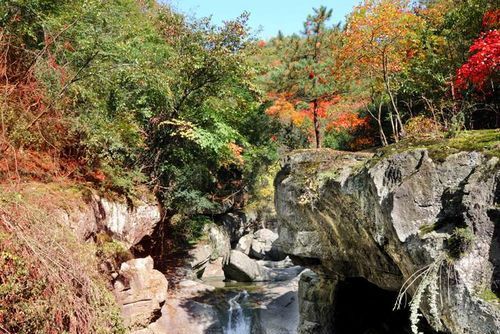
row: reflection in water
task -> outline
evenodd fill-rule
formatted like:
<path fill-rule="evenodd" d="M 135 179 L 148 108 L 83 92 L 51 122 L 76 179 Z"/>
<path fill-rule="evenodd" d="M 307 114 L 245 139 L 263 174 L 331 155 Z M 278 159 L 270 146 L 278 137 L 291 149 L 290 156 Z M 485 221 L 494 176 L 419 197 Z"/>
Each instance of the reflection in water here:
<path fill-rule="evenodd" d="M 250 334 L 251 328 L 251 318 L 245 315 L 242 305 L 247 301 L 249 295 L 247 291 L 245 289 L 229 300 L 228 318 L 228 322 L 225 330 L 225 334 Z"/>

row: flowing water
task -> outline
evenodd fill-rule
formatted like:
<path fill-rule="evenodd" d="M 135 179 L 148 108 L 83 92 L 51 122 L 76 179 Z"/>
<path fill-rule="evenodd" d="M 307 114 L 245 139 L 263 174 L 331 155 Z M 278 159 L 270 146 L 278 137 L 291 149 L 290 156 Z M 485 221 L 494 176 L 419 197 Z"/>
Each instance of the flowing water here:
<path fill-rule="evenodd" d="M 244 309 L 244 304 L 247 302 L 249 294 L 245 289 L 229 300 L 228 321 L 225 330 L 224 329 L 225 334 L 249 334 L 251 330 L 251 317 L 245 314 Z"/>

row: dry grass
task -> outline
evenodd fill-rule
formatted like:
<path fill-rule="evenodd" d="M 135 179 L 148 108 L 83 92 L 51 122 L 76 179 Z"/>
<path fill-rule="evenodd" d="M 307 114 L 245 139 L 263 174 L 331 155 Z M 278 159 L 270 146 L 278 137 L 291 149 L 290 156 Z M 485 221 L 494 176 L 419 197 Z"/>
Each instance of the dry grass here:
<path fill-rule="evenodd" d="M 72 198 L 63 192 L 44 190 L 38 193 L 32 189 L 19 192 L 3 187 L 0 191 L 0 274 L 0 332 L 11 333 L 69 333 L 73 334 L 116 333 L 124 333 L 118 310 L 108 289 L 103 275 L 99 271 L 99 262 L 96 256 L 97 249 L 94 243 L 83 244 L 77 241 L 70 229 L 60 221 L 60 216 L 53 213 L 54 206 L 63 207 L 71 205 Z"/>

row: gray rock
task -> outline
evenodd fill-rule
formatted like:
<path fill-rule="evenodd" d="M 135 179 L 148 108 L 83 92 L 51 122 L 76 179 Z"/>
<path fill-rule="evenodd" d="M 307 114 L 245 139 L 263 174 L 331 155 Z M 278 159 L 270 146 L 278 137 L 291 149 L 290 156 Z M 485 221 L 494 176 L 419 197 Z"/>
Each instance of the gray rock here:
<path fill-rule="evenodd" d="M 222 267 L 223 264 L 228 262 L 230 249 L 230 239 L 228 233 L 225 228 L 214 224 L 210 224 L 204 227 L 204 236 L 201 241 L 191 250 L 189 252 L 188 270 L 193 278 L 201 278 L 205 275 L 205 277 L 216 274 L 217 269 L 220 269 L 219 274 L 221 273 Z M 211 267 L 207 270 L 211 273 L 204 274 L 208 267 Z"/>
<path fill-rule="evenodd" d="M 158 205 L 154 201 L 146 200 L 137 200 L 132 207 L 125 199 L 121 200 L 110 200 L 100 196 L 95 193 L 91 193 L 86 197 L 81 199 L 80 205 L 69 208 L 56 208 L 54 214 L 71 228 L 79 240 L 85 241 L 93 237 L 100 232 L 105 232 L 111 235 L 114 239 L 122 241 L 129 248 L 137 244 L 146 236 L 151 235 L 160 219 L 160 210 Z"/>
<path fill-rule="evenodd" d="M 500 245 L 498 227 L 499 213 L 500 165 L 497 158 L 489 158 L 477 152 L 462 152 L 451 155 L 441 161 L 433 160 L 426 149 L 417 149 L 371 160 L 371 154 L 339 152 L 324 149 L 320 150 L 303 150 L 291 153 L 282 161 L 282 169 L 276 178 L 275 204 L 280 225 L 279 238 L 275 243 L 296 262 L 308 266 L 320 275 L 309 280 L 315 284 L 300 283 L 303 287 L 301 296 L 301 333 L 327 333 L 329 324 L 327 319 L 314 319 L 313 315 L 318 313 L 316 302 L 308 294 L 314 295 L 318 285 L 333 284 L 333 288 L 322 291 L 334 291 L 337 280 L 350 277 L 361 277 L 383 289 L 397 291 L 408 278 L 422 267 L 451 256 L 451 236 L 456 228 L 467 229 L 472 236 L 468 250 L 456 259 L 445 264 L 440 272 L 444 280 L 453 277 L 446 289 L 440 320 L 448 332 L 476 334 L 500 332 L 500 312 L 497 306 L 480 298 L 480 292 L 494 288 L 500 277 Z M 430 320 L 428 304 L 422 303 L 422 312 Z M 417 287 L 413 286 L 408 292 L 412 295 Z M 327 312 L 328 298 L 323 312 Z"/>
<path fill-rule="evenodd" d="M 239 251 L 233 250 L 230 257 L 229 263 L 223 267 L 226 278 L 240 282 L 258 282 L 269 281 L 273 282 L 290 280 L 299 275 L 303 268 L 299 266 L 286 267 L 284 263 L 282 266 L 278 265 L 275 267 L 267 267 L 263 265 L 267 262 L 262 263 L 262 264 Z"/>
<path fill-rule="evenodd" d="M 99 198 L 100 202 L 101 224 L 106 225 L 106 230 L 111 232 L 114 238 L 122 241 L 130 247 L 140 242 L 142 238 L 153 233 L 153 231 L 160 219 L 160 210 L 158 204 L 153 204 L 146 202 L 140 202 L 131 207 L 126 203 L 110 201 L 104 198 Z"/>
<path fill-rule="evenodd" d="M 250 233 L 243 236 L 239 239 L 235 249 L 242 252 L 247 255 L 249 255 L 252 244 L 254 237 L 253 233 Z"/>
<path fill-rule="evenodd" d="M 250 256 L 251 256 L 257 259 L 263 259 L 270 256 L 271 250 L 272 250 L 274 241 L 278 239 L 278 234 L 268 229 L 260 229 L 254 233 L 254 237 L 251 246 L 250 252 Z"/>
<path fill-rule="evenodd" d="M 117 302 L 121 307 L 125 325 L 132 329 L 139 329 L 148 326 L 160 310 L 167 297 L 168 284 L 167 280 L 163 274 L 153 268 L 153 261 L 151 257 L 130 260 L 122 264 L 120 270 L 118 279 L 114 282 L 114 292 Z"/>
<path fill-rule="evenodd" d="M 233 250 L 231 252 L 229 263 L 223 267 L 226 278 L 240 282 L 262 281 L 264 276 L 263 269 L 257 262 L 249 257 L 245 254 L 239 251 Z"/>

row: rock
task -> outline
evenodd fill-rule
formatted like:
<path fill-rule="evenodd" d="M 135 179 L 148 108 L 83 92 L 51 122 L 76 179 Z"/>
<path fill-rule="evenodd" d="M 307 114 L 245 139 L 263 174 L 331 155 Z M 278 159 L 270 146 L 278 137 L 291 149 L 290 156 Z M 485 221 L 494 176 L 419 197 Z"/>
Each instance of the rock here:
<path fill-rule="evenodd" d="M 220 257 L 215 260 L 208 263 L 203 272 L 201 279 L 204 281 L 220 279 L 220 280 L 224 279 L 223 263 L 223 259 L 224 258 Z"/>
<path fill-rule="evenodd" d="M 212 254 L 212 249 L 211 245 L 202 243 L 204 244 L 197 244 L 195 248 L 189 251 L 189 257 L 188 264 L 189 268 L 193 275 L 193 277 L 200 278 L 203 274 L 203 273 L 207 266 L 211 258 Z"/>
<path fill-rule="evenodd" d="M 299 321 L 298 286 L 299 276 L 291 280 L 266 285 L 266 289 L 260 292 L 259 303 L 256 318 L 259 321 L 255 321 L 252 327 L 252 333 L 273 334 L 279 333 L 286 334 L 296 334 Z"/>
<path fill-rule="evenodd" d="M 109 234 L 112 238 L 120 241 L 129 248 L 137 244 L 146 236 L 150 236 L 160 219 L 160 210 L 158 205 L 154 202 L 146 199 L 142 200 L 137 199 L 133 205 L 129 203 L 126 199 L 120 200 L 109 200 L 92 192 L 88 194 L 81 194 L 80 202 L 71 207 L 61 207 L 54 210 L 59 219 L 67 224 L 73 231 L 79 240 L 85 241 L 95 237 L 98 233 L 103 232 Z"/>
<path fill-rule="evenodd" d="M 227 232 L 228 232 L 232 246 L 244 235 L 248 228 L 246 217 L 243 212 L 232 212 L 221 215 L 219 219 Z"/>
<path fill-rule="evenodd" d="M 215 288 L 192 280 L 184 280 L 179 283 L 178 288 L 168 299 L 162 309 L 160 318 L 148 327 L 152 334 L 160 334 L 169 333 L 182 334 L 223 333 L 222 325 L 220 322 L 218 313 L 216 307 L 196 301 L 195 299 L 205 294 L 212 293 Z"/>
<path fill-rule="evenodd" d="M 163 274 L 153 268 L 154 263 L 151 257 L 130 260 L 121 265 L 118 278 L 114 284 L 114 292 L 117 302 L 121 305 L 122 315 L 124 319 L 125 325 L 133 329 L 145 328 L 156 317 L 167 297 L 168 284 L 167 280 Z"/>
<path fill-rule="evenodd" d="M 155 227 L 160 219 L 160 211 L 159 207 L 156 203 L 152 204 L 147 202 L 139 202 L 132 206 L 122 202 L 110 201 L 104 198 L 99 198 L 100 212 L 99 221 L 105 226 L 107 231 L 111 232 L 114 238 L 123 242 L 130 247 L 138 243 L 144 237 L 152 234 Z"/>
<path fill-rule="evenodd" d="M 251 246 L 250 252 L 250 256 L 251 256 L 257 259 L 263 259 L 271 256 L 271 251 L 273 246 L 273 242 L 278 239 L 278 234 L 268 229 L 260 229 L 254 233 L 254 237 Z"/>
<path fill-rule="evenodd" d="M 263 268 L 257 262 L 246 255 L 240 251 L 232 250 L 231 253 L 229 263 L 223 267 L 224 272 L 226 278 L 240 282 L 244 282 L 261 281 L 263 278 Z"/>
<path fill-rule="evenodd" d="M 333 322 L 334 306 L 334 289 L 336 281 L 322 279 L 311 270 L 305 270 L 300 276 L 298 297 L 299 296 L 300 319 L 298 332 L 305 334 L 328 334 L 334 332 Z"/>
<path fill-rule="evenodd" d="M 438 160 L 431 157 L 427 149 L 415 149 L 374 158 L 369 153 L 351 153 L 320 149 L 293 152 L 285 158 L 275 181 L 275 204 L 280 225 L 279 238 L 275 243 L 297 263 L 305 264 L 320 275 L 310 279 L 310 288 L 302 282 L 300 333 L 328 333 L 330 324 L 326 319 L 315 319 L 311 315 L 329 312 L 326 304 L 331 303 L 330 308 L 343 307 L 314 292 L 320 290 L 333 292 L 338 281 L 359 276 L 387 291 L 398 291 L 406 280 L 418 270 L 430 264 L 442 264 L 439 273 L 444 281 L 453 276 L 446 289 L 440 317 L 445 330 L 455 334 L 467 332 L 471 334 L 498 333 L 500 326 L 500 310 L 492 303 L 482 300 L 478 292 L 497 290 L 500 264 L 499 254 L 498 209 L 500 198 L 500 165 L 496 157 L 491 158 L 477 152 L 460 152 Z M 421 306 L 424 316 L 432 323 L 428 305 L 425 301 Z M 319 311 L 315 300 L 325 300 L 324 311 Z M 408 292 L 415 293 L 417 283 Z M 330 285 L 331 289 L 316 287 Z M 450 257 L 455 260 L 441 262 Z"/>
<path fill-rule="evenodd" d="M 226 278 L 240 282 L 256 282 L 271 281 L 273 282 L 290 280 L 299 275 L 303 268 L 299 266 L 287 267 L 270 268 L 266 267 L 262 264 L 239 251 L 233 250 L 230 257 L 229 263 L 223 267 Z"/>
<path fill-rule="evenodd" d="M 202 241 L 197 244 L 189 253 L 188 269 L 194 278 L 202 278 L 208 266 L 210 266 L 209 272 L 212 272 L 206 275 L 212 275 L 217 271 L 222 270 L 222 264 L 227 263 L 229 259 L 230 245 L 230 241 L 229 236 L 225 228 L 214 224 L 208 224 L 204 229 Z"/>
<path fill-rule="evenodd" d="M 243 236 L 239 239 L 235 249 L 242 252 L 247 255 L 249 255 L 252 244 L 254 237 L 253 233 L 250 233 Z"/>

